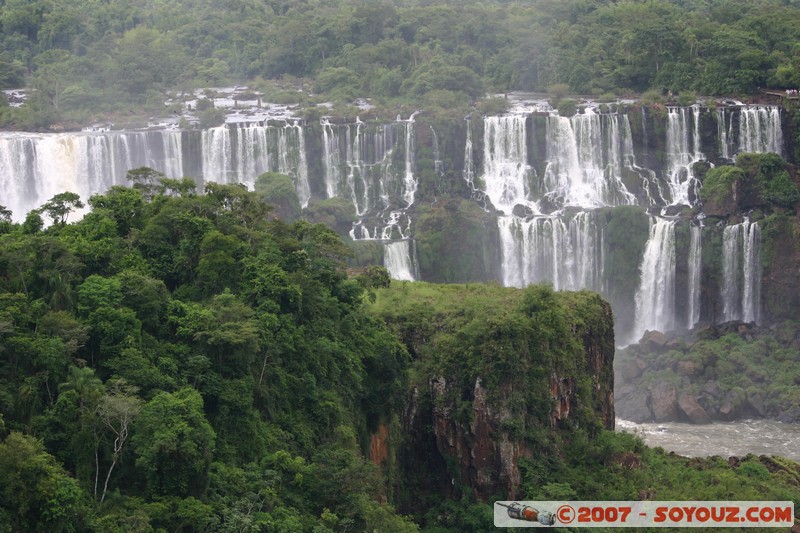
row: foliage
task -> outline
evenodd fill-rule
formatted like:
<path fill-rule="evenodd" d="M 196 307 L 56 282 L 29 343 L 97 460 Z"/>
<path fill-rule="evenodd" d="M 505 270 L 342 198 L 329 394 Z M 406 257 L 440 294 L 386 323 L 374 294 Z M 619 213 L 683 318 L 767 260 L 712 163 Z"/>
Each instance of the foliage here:
<path fill-rule="evenodd" d="M 523 490 L 534 497 L 630 497 L 643 488 L 654 487 L 668 498 L 686 494 L 656 480 L 693 476 L 708 482 L 694 467 L 643 448 L 640 442 L 603 432 L 594 392 L 610 381 L 610 366 L 594 377 L 585 373 L 585 335 L 613 343 L 608 305 L 591 293 L 557 293 L 545 285 L 517 291 L 492 285 L 443 286 L 389 282 L 386 269 L 372 266 L 354 280 L 346 276 L 348 249 L 330 229 L 303 221 L 288 223 L 273 219 L 260 191 L 250 192 L 237 185 L 209 185 L 203 196 L 146 168 L 131 172 L 134 188 L 116 187 L 89 200 L 93 210 L 77 223 L 57 222 L 45 228 L 38 213 L 21 224 L 8 222 L 0 237 L 0 429 L 5 440 L 0 446 L 0 529 L 42 531 L 261 530 L 417 530 L 419 523 L 442 530 L 484 530 L 491 527 L 491 510 L 459 485 L 454 488 L 463 499 L 446 499 L 396 462 L 393 440 L 381 468 L 366 459 L 373 433 L 387 426 L 396 440 L 401 433 L 399 418 L 413 389 L 424 391 L 441 375 L 450 383 L 438 402 L 451 407 L 455 423 L 469 423 L 473 412 L 469 398 L 479 378 L 489 401 L 505 405 L 516 415 L 503 428 L 542 453 L 522 466 Z M 470 202 L 446 203 L 426 213 L 427 239 L 447 239 L 450 216 L 493 227 L 484 213 Z M 735 470 L 720 467 L 716 472 L 744 496 L 770 485 L 764 494 L 785 490 L 781 480 L 754 463 Z M 549 389 L 551 375 L 574 376 L 575 412 L 555 430 L 550 430 L 552 401 Z M 632 207 L 618 212 L 618 223 L 635 229 L 647 216 Z M 641 474 L 626 471 L 620 458 L 632 456 L 643 465 Z M 277 175 L 265 185 L 285 185 L 289 177 Z M 431 394 L 419 394 L 422 402 L 434 402 Z M 454 248 L 452 257 L 468 258 Z M 626 238 L 635 242 L 638 229 Z"/>
<path fill-rule="evenodd" d="M 733 206 L 734 198 L 738 200 L 738 207 L 751 207 L 759 205 L 768 205 L 792 210 L 800 201 L 800 190 L 790 176 L 786 168 L 786 164 L 781 157 L 773 153 L 756 154 L 751 152 L 737 155 L 736 166 L 723 166 L 709 170 L 704 179 L 701 197 L 716 204 Z M 734 195 L 734 186 L 738 191 Z"/>
<path fill-rule="evenodd" d="M 747 335 L 727 334 L 714 334 L 714 330 L 707 330 L 698 335 L 699 339 L 682 348 L 665 353 L 651 352 L 643 345 L 633 345 L 617 352 L 617 368 L 626 368 L 636 357 L 648 363 L 648 372 L 634 380 L 638 387 L 646 387 L 657 379 L 682 383 L 683 391 L 702 397 L 703 405 L 710 414 L 716 416 L 724 401 L 731 400 L 734 408 L 729 417 L 761 416 L 788 421 L 800 421 L 800 397 L 796 394 L 795 385 L 800 376 L 797 366 L 800 359 L 793 344 L 795 336 L 800 330 L 797 321 L 785 321 L 771 329 Z M 712 381 L 716 389 L 713 396 L 702 394 L 703 387 Z M 691 365 L 691 375 L 681 375 L 682 363 Z M 762 414 L 755 410 L 753 405 L 761 406 Z"/>
<path fill-rule="evenodd" d="M 9 493 L 1 495 L 0 529 L 35 531 L 178 529 L 183 526 L 222 532 L 246 526 L 311 529 L 319 525 L 415 528 L 390 507 L 370 501 L 378 487 L 375 471 L 357 447 L 371 429 L 390 415 L 404 396 L 407 352 L 363 306 L 364 287 L 344 274 L 348 250 L 330 229 L 301 221 L 289 224 L 272 218 L 263 196 L 286 187 L 287 175 L 267 176 L 256 193 L 235 185 L 209 184 L 205 195 L 193 195 L 193 188 L 144 167 L 129 172 L 133 188 L 117 187 L 90 200 L 93 211 L 72 225 L 61 218 L 67 214 L 53 202 L 54 224 L 44 229 L 39 213 L 18 225 L 5 219 L 0 258 L 0 431 L 12 433 L 0 448 L 0 465 Z M 379 267 L 369 277 L 372 286 L 385 285 L 389 276 Z M 35 482 L 23 491 L 15 478 Z M 43 442 L 20 434 L 33 431 Z M 331 482 L 323 491 L 319 477 Z M 36 462 L 36 473 L 26 464 Z"/>
<path fill-rule="evenodd" d="M 693 93 L 715 95 L 753 93 L 761 87 L 797 88 L 800 65 L 794 44 L 800 32 L 800 9 L 779 0 L 725 4 L 718 2 L 623 1 L 537 2 L 476 1 L 436 3 L 416 1 L 367 4 L 353 0 L 332 2 L 238 2 L 224 6 L 211 0 L 139 3 L 52 0 L 37 0 L 34 4 L 15 0 L 3 5 L 0 64 L 0 86 L 29 85 L 37 89 L 27 106 L 5 109 L 1 116 L 4 124 L 41 128 L 66 118 L 107 111 L 151 110 L 163 108 L 163 90 L 182 92 L 195 87 L 221 86 L 230 81 L 299 79 L 330 101 L 350 101 L 357 96 L 413 102 L 432 91 L 462 92 L 475 100 L 488 88 L 493 91 L 522 90 L 548 92 L 556 104 L 568 94 L 596 94 L 656 90 L 655 95 L 678 94 L 679 102 L 688 103 Z M 302 99 L 293 88 L 269 91 L 282 103 Z M 203 110 L 203 124 L 217 124 L 218 111 Z"/>
<path fill-rule="evenodd" d="M 287 222 L 291 222 L 299 218 L 301 214 L 301 208 L 296 194 L 294 185 L 290 176 L 270 172 L 265 173 L 258 177 L 255 183 L 255 189 L 264 202 L 273 206 L 275 214 Z"/>
<path fill-rule="evenodd" d="M 718 204 L 723 204 L 727 202 L 732 202 L 733 194 L 733 187 L 735 183 L 744 181 L 747 178 L 745 172 L 740 168 L 733 166 L 721 166 L 709 170 L 704 179 L 701 194 L 703 200 L 714 202 Z"/>

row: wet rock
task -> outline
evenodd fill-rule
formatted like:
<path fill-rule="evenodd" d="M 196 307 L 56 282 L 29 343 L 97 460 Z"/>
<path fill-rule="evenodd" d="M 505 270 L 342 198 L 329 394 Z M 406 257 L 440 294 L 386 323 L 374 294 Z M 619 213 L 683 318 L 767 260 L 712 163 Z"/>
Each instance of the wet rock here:
<path fill-rule="evenodd" d="M 667 342 L 665 346 L 670 350 L 674 350 L 678 351 L 685 352 L 687 347 L 684 339 L 679 337 L 677 338 L 671 339 Z"/>
<path fill-rule="evenodd" d="M 741 390 L 732 390 L 726 394 L 719 411 L 719 415 L 722 420 L 729 421 L 736 419 L 742 414 L 742 407 L 745 401 L 744 394 Z"/>
<path fill-rule="evenodd" d="M 642 375 L 643 371 L 648 367 L 647 363 L 639 357 L 637 357 L 624 364 L 620 371 L 621 376 L 627 381 L 634 380 Z"/>
<path fill-rule="evenodd" d="M 711 423 L 711 419 L 704 409 L 699 405 L 694 397 L 690 395 L 685 394 L 680 396 L 678 402 L 678 406 L 682 412 L 691 423 L 696 424 L 707 424 Z"/>
<path fill-rule="evenodd" d="M 550 214 L 558 210 L 563 204 L 563 199 L 559 199 L 548 196 L 544 196 L 539 202 L 539 210 L 544 214 Z"/>
<path fill-rule="evenodd" d="M 703 387 L 703 392 L 704 392 L 716 398 L 720 397 L 722 393 L 717 382 L 715 381 L 708 381 Z"/>
<path fill-rule="evenodd" d="M 653 419 L 653 415 L 648 405 L 649 394 L 645 391 L 636 391 L 619 399 L 616 405 L 616 414 L 622 419 L 638 423 L 648 422 Z"/>
<path fill-rule="evenodd" d="M 662 212 L 664 216 L 672 217 L 680 215 L 685 211 L 685 206 L 681 205 L 673 205 L 671 206 L 667 206 Z"/>
<path fill-rule="evenodd" d="M 527 218 L 532 217 L 534 213 L 532 209 L 528 206 L 521 204 L 516 204 L 513 208 L 512 214 L 516 216 L 522 218 Z"/>
<path fill-rule="evenodd" d="M 668 340 L 665 334 L 659 331 L 653 331 L 647 330 L 638 343 L 650 351 L 661 352 L 667 343 Z"/>
<path fill-rule="evenodd" d="M 679 361 L 677 364 L 677 372 L 684 376 L 695 376 L 698 372 L 698 366 L 696 362 L 692 361 Z"/>
<path fill-rule="evenodd" d="M 653 386 L 650 391 L 650 406 L 655 422 L 674 421 L 677 419 L 677 391 L 674 385 L 662 381 Z"/>
<path fill-rule="evenodd" d="M 748 406 L 753 412 L 753 413 L 762 418 L 766 416 L 766 412 L 764 402 L 759 394 L 754 394 L 748 396 L 747 402 Z"/>

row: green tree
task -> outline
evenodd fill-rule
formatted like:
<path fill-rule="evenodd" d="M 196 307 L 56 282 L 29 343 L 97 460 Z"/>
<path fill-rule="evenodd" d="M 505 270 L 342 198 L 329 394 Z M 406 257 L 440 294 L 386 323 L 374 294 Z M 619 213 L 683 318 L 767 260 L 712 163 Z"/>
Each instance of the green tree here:
<path fill-rule="evenodd" d="M 32 437 L 13 432 L 0 445 L 0 527 L 10 531 L 49 532 L 75 531 L 83 524 L 88 510 L 84 502 L 85 495 L 81 490 L 76 481 L 69 476 L 44 449 L 43 445 Z"/>
<path fill-rule="evenodd" d="M 78 194 L 70 192 L 64 192 L 55 195 L 39 208 L 43 212 L 51 219 L 53 224 L 61 226 L 66 224 L 67 218 L 72 211 L 76 209 L 82 209 L 84 205 Z"/>
<path fill-rule="evenodd" d="M 141 469 L 147 481 L 148 491 L 153 495 L 199 496 L 205 492 L 207 476 L 215 448 L 216 434 L 204 416 L 202 398 L 197 391 L 191 388 L 183 388 L 173 393 L 161 392 L 143 406 L 135 425 L 135 432 L 130 439 L 136 455 L 136 466 Z"/>

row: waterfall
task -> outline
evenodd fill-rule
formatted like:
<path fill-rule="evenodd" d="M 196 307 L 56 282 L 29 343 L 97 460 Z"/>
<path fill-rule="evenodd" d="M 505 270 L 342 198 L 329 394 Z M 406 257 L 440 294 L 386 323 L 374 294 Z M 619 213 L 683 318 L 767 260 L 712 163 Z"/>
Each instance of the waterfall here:
<path fill-rule="evenodd" d="M 700 150 L 699 123 L 700 106 L 696 105 L 688 108 L 668 108 L 666 149 L 667 153 L 667 179 L 671 194 L 671 205 L 692 205 L 692 201 L 697 197 L 697 190 L 698 184 L 692 173 L 692 165 L 705 157 Z"/>
<path fill-rule="evenodd" d="M 362 157 L 365 147 L 364 133 L 362 129 L 364 123 L 357 119 L 354 135 L 351 126 L 345 127 L 346 162 L 348 170 L 346 181 L 346 190 L 355 208 L 357 216 L 362 216 L 370 209 L 370 185 L 366 175 L 366 170 Z"/>
<path fill-rule="evenodd" d="M 743 321 L 760 323 L 761 272 L 760 254 L 761 234 L 760 229 L 757 223 L 750 223 L 748 219 L 743 223 L 743 283 L 742 316 Z"/>
<path fill-rule="evenodd" d="M 327 117 L 323 117 L 320 122 L 323 130 L 323 152 L 324 180 L 327 198 L 332 198 L 337 195 L 341 172 L 340 163 L 341 165 L 340 156 L 338 130 L 335 126 L 330 123 Z"/>
<path fill-rule="evenodd" d="M 292 176 L 299 202 L 302 208 L 306 208 L 311 197 L 308 175 L 308 166 L 306 152 L 304 131 L 297 121 L 293 124 L 287 124 L 279 130 L 278 149 L 279 161 L 278 172 Z"/>
<path fill-rule="evenodd" d="M 780 108 L 776 106 L 750 105 L 741 107 L 739 127 L 739 152 L 754 152 L 758 153 L 773 152 L 783 156 L 783 138 L 781 124 Z"/>
<path fill-rule="evenodd" d="M 741 318 L 741 305 L 739 288 L 740 288 L 739 278 L 740 272 L 739 261 L 741 246 L 740 238 L 741 224 L 738 224 L 730 226 L 726 226 L 723 232 L 723 292 L 722 296 L 723 304 L 723 321 L 737 320 Z"/>
<path fill-rule="evenodd" d="M 439 178 L 443 177 L 444 171 L 444 163 L 441 158 L 441 153 L 440 153 L 438 137 L 432 125 L 430 127 L 432 138 L 432 149 L 434 160 L 434 169 L 438 179 Z"/>
<path fill-rule="evenodd" d="M 76 192 L 86 201 L 90 195 L 100 193 L 117 184 L 124 184 L 127 171 L 133 168 L 147 166 L 173 177 L 181 177 L 183 164 L 180 131 L 151 132 L 48 134 L 0 133 L 0 202 L 13 212 L 14 220 L 22 220 L 29 211 L 38 207 L 54 195 L 66 191 Z"/>
<path fill-rule="evenodd" d="M 669 331 L 675 327 L 675 283 L 676 265 L 675 242 L 675 222 L 659 218 L 654 220 L 651 217 L 649 234 L 640 268 L 640 285 L 635 297 L 636 310 L 633 337 L 634 343 L 647 330 Z"/>
<path fill-rule="evenodd" d="M 512 216 L 502 216 L 498 218 L 502 260 L 502 279 L 505 286 L 523 287 L 533 283 L 549 282 L 558 290 L 601 290 L 603 275 L 603 236 L 592 212 L 580 212 L 566 222 L 562 217 L 537 217 L 527 220 Z"/>
<path fill-rule="evenodd" d="M 723 234 L 723 284 L 722 293 L 724 321 L 741 320 L 748 322 L 755 321 L 757 324 L 760 320 L 760 299 L 761 277 L 760 254 L 760 229 L 757 223 L 752 223 L 746 218 L 742 223 L 725 227 Z"/>
<path fill-rule="evenodd" d="M 473 148 L 471 128 L 471 121 L 469 117 L 465 118 L 466 124 L 466 137 L 464 159 L 464 166 L 462 175 L 464 179 L 469 184 L 471 191 L 475 190 L 474 182 L 475 174 L 475 170 L 473 156 Z"/>
<path fill-rule="evenodd" d="M 615 114 L 598 114 L 588 107 L 583 114 L 577 114 L 570 118 L 553 115 L 547 118 L 547 164 L 544 180 L 546 195 L 562 199 L 565 205 L 589 207 L 636 204 L 635 197 L 628 192 L 622 181 L 622 169 L 630 165 L 633 159 L 632 143 L 627 143 L 625 139 L 630 139 L 630 126 L 626 117 Z"/>
<path fill-rule="evenodd" d="M 717 133 L 720 150 L 720 157 L 723 159 L 731 160 L 733 156 L 732 154 L 735 148 L 733 144 L 734 142 L 732 127 L 733 121 L 728 119 L 730 113 L 726 113 L 727 109 L 721 107 L 716 109 Z"/>
<path fill-rule="evenodd" d="M 388 269 L 391 279 L 413 281 L 416 279 L 414 265 L 411 257 L 410 240 L 407 239 L 399 241 L 384 244 L 384 266 Z"/>
<path fill-rule="evenodd" d="M 414 118 L 417 112 L 413 112 L 406 123 L 405 150 L 405 169 L 403 183 L 403 199 L 406 203 L 406 208 L 411 206 L 414 202 L 415 195 L 418 185 L 414 177 Z"/>
<path fill-rule="evenodd" d="M 528 178 L 531 170 L 527 163 L 527 154 L 525 124 L 526 120 L 525 114 L 484 117 L 484 173 L 485 191 L 494 207 L 510 215 L 516 204 L 533 205 L 529 200 Z"/>
<path fill-rule="evenodd" d="M 693 225 L 690 228 L 690 245 L 688 261 L 688 299 L 687 328 L 690 329 L 696 325 L 699 319 L 700 311 L 700 289 L 702 265 L 702 246 L 701 237 L 702 227 Z"/>
<path fill-rule="evenodd" d="M 85 201 L 91 195 L 101 193 L 114 185 L 125 185 L 127 170 L 146 166 L 163 173 L 170 178 L 180 178 L 186 175 L 210 181 L 229 183 L 239 182 L 252 186 L 257 176 L 266 171 L 280 172 L 292 176 L 301 205 L 307 205 L 310 195 L 303 129 L 299 124 L 270 125 L 262 123 L 243 123 L 212 128 L 198 133 L 173 130 L 92 133 L 88 132 L 56 134 L 0 133 L 0 193 L 3 204 L 13 211 L 15 220 L 22 220 L 26 213 L 40 205 L 57 193 L 68 191 L 78 193 Z M 196 145 L 192 139 L 199 139 L 199 151 L 194 152 L 189 148 Z"/>

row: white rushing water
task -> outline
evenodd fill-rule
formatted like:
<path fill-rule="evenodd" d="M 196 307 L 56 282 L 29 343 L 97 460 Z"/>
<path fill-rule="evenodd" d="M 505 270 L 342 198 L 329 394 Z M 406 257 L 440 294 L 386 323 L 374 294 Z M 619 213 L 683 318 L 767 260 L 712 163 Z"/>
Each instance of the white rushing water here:
<path fill-rule="evenodd" d="M 547 122 L 547 164 L 544 179 L 546 194 L 563 200 L 566 206 L 595 207 L 636 204 L 636 198 L 628 192 L 622 180 L 623 169 L 633 161 L 633 154 L 630 129 L 627 116 L 615 114 L 598 114 L 591 108 L 587 108 L 583 114 L 577 114 L 569 118 L 553 115 L 549 116 Z"/>
<path fill-rule="evenodd" d="M 255 123 L 232 124 L 197 132 L 165 130 L 122 132 L 84 132 L 57 134 L 45 134 L 0 132 L 0 203 L 13 211 L 15 220 L 22 220 L 29 211 L 38 207 L 54 195 L 65 191 L 76 192 L 86 201 L 93 194 L 101 193 L 115 185 L 125 185 L 128 170 L 146 166 L 163 173 L 170 178 L 192 177 L 201 182 L 244 183 L 251 187 L 259 174 L 269 171 L 280 172 L 292 176 L 301 205 L 307 205 L 310 195 L 303 128 L 299 124 L 286 122 L 282 125 Z"/>
<path fill-rule="evenodd" d="M 717 135 L 719 144 L 720 154 L 722 158 L 730 160 L 734 151 L 733 142 L 733 123 L 729 118 L 730 116 L 729 109 L 721 107 L 716 110 L 717 128 Z"/>
<path fill-rule="evenodd" d="M 783 139 L 781 121 L 780 108 L 776 106 L 750 105 L 741 107 L 739 127 L 739 151 L 760 153 L 773 152 L 783 156 Z"/>
<path fill-rule="evenodd" d="M 757 455 L 775 455 L 789 458 L 795 461 L 800 461 L 800 447 L 796 445 L 800 440 L 800 425 L 760 419 L 734 422 L 721 422 L 705 425 L 698 425 L 682 423 L 648 423 L 640 424 L 620 419 L 616 419 L 616 431 L 623 431 L 640 435 L 648 446 L 660 447 L 684 456 L 697 457 L 716 455 L 724 457 L 736 456 L 740 457 L 750 453 Z"/>
<path fill-rule="evenodd" d="M 528 183 L 532 170 L 527 162 L 527 148 L 525 127 L 526 115 L 505 115 L 507 116 L 484 117 L 484 158 L 483 178 L 485 185 L 485 191 L 495 208 L 508 215 L 512 213 L 514 206 L 518 204 L 526 205 L 535 209 L 535 203 L 529 200 L 530 189 Z"/>
<path fill-rule="evenodd" d="M 667 137 L 666 141 L 667 171 L 668 184 L 671 192 L 671 205 L 691 205 L 697 196 L 697 189 L 699 185 L 692 172 L 692 166 L 705 157 L 700 149 L 700 140 L 699 125 L 700 109 L 698 105 L 686 108 L 669 108 L 667 118 Z"/>
<path fill-rule="evenodd" d="M 635 297 L 636 312 L 635 317 L 635 329 L 631 340 L 638 340 L 645 330 L 669 331 L 675 327 L 675 282 L 676 264 L 675 241 L 675 221 L 658 218 L 651 218 L 649 235 L 640 268 L 640 285 Z"/>
<path fill-rule="evenodd" d="M 723 314 L 722 321 L 739 320 L 760 322 L 760 303 L 761 281 L 760 250 L 760 229 L 757 223 L 752 223 L 747 219 L 739 224 L 726 226 L 723 232 L 723 285 L 722 290 Z"/>
<path fill-rule="evenodd" d="M 578 290 L 582 289 L 601 290 L 603 275 L 603 234 L 595 222 L 593 212 L 581 212 L 566 221 L 563 217 L 537 217 L 527 220 L 512 216 L 498 217 L 501 244 L 503 284 L 507 286 L 524 287 L 531 283 L 551 282 L 556 290 Z"/>
<path fill-rule="evenodd" d="M 388 271 L 392 279 L 412 281 L 416 280 L 414 264 L 411 257 L 411 251 L 410 240 L 406 239 L 401 241 L 392 242 L 384 244 L 384 265 Z"/>
<path fill-rule="evenodd" d="M 688 261 L 688 292 L 687 299 L 689 306 L 687 316 L 687 328 L 692 329 L 699 320 L 700 310 L 700 288 L 702 266 L 701 262 L 702 256 L 702 228 L 693 224 L 690 228 L 690 245 Z"/>

